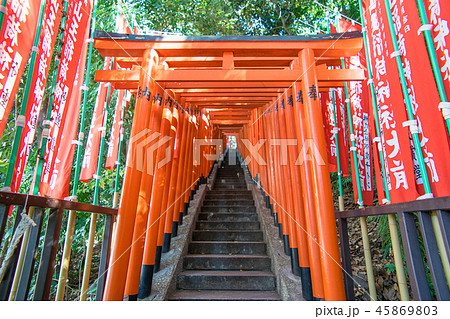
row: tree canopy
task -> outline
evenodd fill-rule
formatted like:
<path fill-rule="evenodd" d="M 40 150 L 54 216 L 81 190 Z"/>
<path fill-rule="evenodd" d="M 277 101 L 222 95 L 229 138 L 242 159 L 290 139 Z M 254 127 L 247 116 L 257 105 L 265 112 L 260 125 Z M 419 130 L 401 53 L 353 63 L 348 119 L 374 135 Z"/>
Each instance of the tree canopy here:
<path fill-rule="evenodd" d="M 287 1 L 275 0 L 198 0 L 191 1 L 183 0 L 147 0 L 136 1 L 128 0 L 116 1 L 113 6 L 110 1 L 100 0 L 102 15 L 99 19 L 100 27 L 114 27 L 108 23 L 108 14 L 113 10 L 121 10 L 130 22 L 134 19 L 141 28 L 161 31 L 179 33 L 186 35 L 289 35 L 314 33 L 326 30 L 327 18 L 337 12 L 359 21 L 358 0 L 291 0 Z"/>

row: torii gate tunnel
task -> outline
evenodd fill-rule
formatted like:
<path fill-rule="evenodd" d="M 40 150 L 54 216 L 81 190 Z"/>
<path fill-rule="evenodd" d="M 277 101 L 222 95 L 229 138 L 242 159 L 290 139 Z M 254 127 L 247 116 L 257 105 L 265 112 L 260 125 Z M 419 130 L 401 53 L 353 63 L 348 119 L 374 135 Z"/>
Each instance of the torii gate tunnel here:
<path fill-rule="evenodd" d="M 322 118 L 318 95 L 320 91 L 343 86 L 346 81 L 360 81 L 365 79 L 363 69 L 329 69 L 328 66 L 341 66 L 341 58 L 357 55 L 362 47 L 361 32 L 310 36 L 258 37 L 244 36 L 145 36 L 96 32 L 94 45 L 102 56 L 116 58 L 122 70 L 97 70 L 95 80 L 101 82 L 112 82 L 116 88 L 134 90 L 137 94 L 137 102 L 134 114 L 131 136 L 142 139 L 147 136 L 147 142 L 131 144 L 123 187 L 104 300 L 122 300 L 124 295 L 149 295 L 158 242 L 158 227 L 151 227 L 165 210 L 160 204 L 169 193 L 170 201 L 179 196 L 186 197 L 197 179 L 207 176 L 213 162 L 200 155 L 195 163 L 189 160 L 194 152 L 200 151 L 202 155 L 219 155 L 223 152 L 227 135 L 236 135 L 239 153 L 245 158 L 252 176 L 258 176 L 282 227 L 283 235 L 288 238 L 290 247 L 298 249 L 299 266 L 305 276 L 311 276 L 314 297 L 327 300 L 345 300 L 345 293 L 340 258 Z M 145 146 L 155 133 L 173 137 L 176 124 L 182 130 L 180 150 L 172 165 L 156 165 L 165 158 L 164 152 L 145 151 Z M 194 149 L 199 138 L 204 146 L 209 141 L 220 139 L 225 142 Z M 264 141 L 269 139 L 281 147 L 273 152 Z M 148 173 L 148 164 L 157 167 L 153 175 Z M 169 179 L 176 181 L 176 189 L 170 189 Z M 183 200 L 179 200 L 174 211 L 179 211 Z M 168 218 L 178 221 L 172 210 Z M 302 146 L 312 141 L 306 151 Z M 288 149 L 286 141 L 295 146 Z M 153 179 L 161 182 L 152 186 Z"/>
<path fill-rule="evenodd" d="M 115 89 L 127 90 L 136 96 L 120 201 L 118 205 L 120 155 L 116 164 L 116 185 L 113 208 L 78 202 L 73 197 L 64 199 L 15 193 L 6 190 L 0 191 L 0 243 L 19 245 L 19 237 L 11 235 L 22 227 L 23 238 L 20 250 L 9 249 L 0 268 L 0 300 L 48 300 L 54 293 L 56 301 L 67 299 L 65 290 L 70 266 L 72 240 L 77 212 L 92 213 L 79 300 L 94 299 L 93 286 L 96 300 L 152 299 L 189 300 L 285 300 L 279 282 L 286 279 L 296 281 L 295 293 L 307 300 L 355 300 L 349 235 L 348 218 L 359 218 L 370 300 L 376 300 L 377 294 L 366 217 L 387 215 L 400 300 L 410 300 L 410 291 L 414 300 L 450 300 L 450 196 L 400 202 L 377 197 L 384 205 L 369 207 L 362 201 L 360 181 L 352 112 L 346 95 L 347 115 L 354 182 L 357 188 L 359 209 L 345 210 L 341 186 L 338 211 L 334 207 L 330 173 L 334 168 L 328 152 L 335 140 L 339 182 L 342 187 L 342 171 L 339 167 L 338 125 L 325 124 L 319 94 L 327 91 L 331 97 L 340 87 L 347 93 L 348 83 L 366 80 L 365 69 L 344 68 L 343 58 L 357 56 L 362 48 L 363 40 L 361 31 L 308 36 L 155 36 L 112 33 L 95 31 L 94 46 L 103 57 L 113 57 L 120 69 L 96 70 L 95 81 L 112 83 Z M 105 217 L 96 285 L 91 271 L 97 215 Z M 367 81 L 376 115 L 377 101 L 369 64 Z M 19 226 L 24 212 L 33 218 L 34 226 Z M 61 259 L 56 293 L 51 291 L 57 272 L 58 252 Z M 67 232 L 61 232 L 63 219 L 67 210 Z M 59 249 L 60 235 L 65 234 L 64 248 Z M 7 215 L 15 207 L 14 223 Z M 161 279 L 169 276 L 161 293 Z M 388 190 L 377 181 L 377 190 Z M 403 257 L 409 272 L 406 280 Z M 338 123 L 334 109 L 334 124 Z M 34 266 L 39 255 L 39 267 Z"/>

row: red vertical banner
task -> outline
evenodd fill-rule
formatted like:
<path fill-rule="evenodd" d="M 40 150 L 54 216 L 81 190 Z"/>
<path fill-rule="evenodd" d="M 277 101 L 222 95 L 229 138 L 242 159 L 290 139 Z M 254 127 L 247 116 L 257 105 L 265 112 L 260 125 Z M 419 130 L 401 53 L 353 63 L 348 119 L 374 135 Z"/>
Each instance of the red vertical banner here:
<path fill-rule="evenodd" d="M 108 146 L 107 156 L 105 168 L 112 170 L 114 169 L 117 160 L 118 152 L 118 147 L 122 134 L 123 119 L 122 118 L 123 105 L 127 92 L 124 90 L 119 90 L 116 107 L 115 108 L 115 112 L 110 135 L 110 140 Z"/>
<path fill-rule="evenodd" d="M 440 0 L 424 0 L 425 6 L 428 12 L 428 22 L 433 25 L 431 32 L 433 39 L 440 68 L 447 96 L 447 99 L 450 99 L 450 32 L 449 28 L 450 14 L 450 6 L 448 1 Z M 418 30 L 411 30 L 414 32 Z M 407 7 L 409 7 L 408 3 Z"/>
<path fill-rule="evenodd" d="M 41 181 L 40 190 L 41 196 L 46 194 L 51 180 L 55 180 L 55 175 L 61 174 L 61 171 L 54 171 L 55 163 L 58 156 L 62 137 L 62 132 L 66 122 L 67 114 L 70 108 L 75 106 L 69 102 L 74 91 L 74 86 L 73 86 L 79 65 L 80 58 L 85 41 L 85 36 L 89 29 L 89 25 L 91 9 L 91 2 L 86 0 L 80 0 L 76 1 L 70 1 L 67 12 L 66 29 L 64 36 L 64 42 L 57 78 L 57 82 L 55 90 L 54 103 L 51 115 L 51 120 L 49 138 L 46 146 L 45 159 Z M 73 125 L 76 121 L 72 117 L 67 126 Z M 71 147 L 71 144 L 67 145 L 63 144 L 63 148 Z M 77 104 L 75 108 L 80 108 Z M 59 163 L 62 165 L 67 163 Z"/>
<path fill-rule="evenodd" d="M 333 93 L 332 91 L 325 93 L 319 93 L 319 96 L 322 109 L 322 116 L 324 125 L 325 135 L 327 143 L 327 153 L 329 168 L 329 172 L 338 172 L 337 163 L 337 148 L 335 136 L 336 131 L 338 135 L 339 151 L 339 157 L 342 171 L 344 176 L 348 176 L 348 152 L 344 135 L 345 125 L 343 129 L 343 121 L 345 121 L 345 113 L 343 109 L 342 99 L 340 98 L 338 90 L 334 90 L 336 110 L 336 117 L 337 121 L 335 121 L 333 99 Z"/>
<path fill-rule="evenodd" d="M 357 162 L 358 167 L 359 177 L 354 174 L 352 176 L 355 200 L 356 203 L 358 200 L 357 178 L 359 178 L 361 189 L 363 205 L 373 205 L 373 180 L 372 175 L 373 171 L 372 162 L 371 137 L 369 126 L 369 106 L 370 106 L 367 80 L 363 81 L 353 81 L 348 84 L 351 114 L 349 115 L 352 121 L 354 134 L 353 138 L 355 142 Z M 365 69 L 365 60 L 362 64 L 362 54 L 349 58 L 346 66 L 350 69 Z"/>
<path fill-rule="evenodd" d="M 323 92 L 319 94 L 320 102 L 322 110 L 322 115 L 327 145 L 327 153 L 329 169 L 330 172 L 337 172 L 337 158 L 336 143 L 333 132 L 334 124 L 334 119 L 332 101 L 330 98 L 330 92 Z"/>
<path fill-rule="evenodd" d="M 363 81 L 353 81 L 349 82 L 348 89 L 350 108 L 351 114 L 348 115 L 353 126 L 353 136 L 350 136 L 350 140 L 354 138 L 355 144 L 357 161 L 362 197 L 363 205 L 373 205 L 373 185 L 372 146 L 369 121 L 369 117 L 370 101 L 367 80 Z M 364 49 L 362 49 L 357 56 L 350 57 L 345 59 L 345 67 L 349 69 L 367 69 Z M 354 31 L 361 30 L 361 27 L 339 18 L 339 29 L 346 31 Z M 358 202 L 357 176 L 353 173 L 352 177 L 355 203 Z"/>
<path fill-rule="evenodd" d="M 349 151 L 347 133 L 346 127 L 347 127 L 346 123 L 345 100 L 345 94 L 342 88 L 337 88 L 335 91 L 335 97 L 336 113 L 338 132 L 339 149 L 341 170 L 342 170 L 344 176 L 349 176 Z"/>
<path fill-rule="evenodd" d="M 82 167 L 80 175 L 80 181 L 87 182 L 96 174 L 99 150 L 101 137 L 104 133 L 106 129 L 103 125 L 105 107 L 105 103 L 107 103 L 107 96 L 110 83 L 108 82 L 102 82 L 99 87 L 91 122 L 90 129 L 85 148 L 85 151 L 82 163 Z M 104 63 L 104 70 L 109 70 L 111 65 L 111 58 L 107 57 Z"/>
<path fill-rule="evenodd" d="M 36 32 L 37 21 L 40 8 L 40 0 L 7 0 L 7 13 L 4 17 L 3 24 L 0 35 L 0 137 L 5 127 L 19 84 L 31 50 Z"/>
<path fill-rule="evenodd" d="M 77 145 L 71 142 L 77 138 L 80 107 L 82 94 L 81 87 L 83 84 L 83 78 L 85 66 L 87 47 L 85 43 L 79 60 L 79 64 L 73 86 L 74 91 L 68 103 L 68 110 L 67 117 L 75 121 L 68 121 L 64 126 L 62 130 L 60 147 L 59 147 L 47 195 L 51 197 L 63 199 L 69 195 L 70 188 L 70 179 L 74 154 Z M 89 29 L 86 29 L 86 40 L 88 37 Z"/>
<path fill-rule="evenodd" d="M 415 2 L 395 0 L 391 0 L 391 11 L 396 31 L 402 61 L 407 83 L 409 96 L 417 122 L 421 147 L 427 168 L 427 173 L 434 196 L 450 196 L 450 146 L 446 127 L 441 112 L 438 107 L 440 100 L 431 67 L 428 61 L 428 55 L 426 45 L 422 38 L 417 36 L 416 30 L 420 28 L 421 24 Z M 420 173 L 418 161 L 414 157 L 417 187 L 420 194 L 424 194 L 422 177 Z"/>
<path fill-rule="evenodd" d="M 118 148 L 119 144 L 122 140 L 123 132 L 123 121 L 122 114 L 124 113 L 123 107 L 125 107 L 125 112 L 126 114 L 126 109 L 131 98 L 131 94 L 125 90 L 119 90 L 115 110 L 114 117 L 111 129 L 110 138 L 108 145 L 107 156 L 105 168 L 112 170 L 114 169 L 118 156 Z M 124 17 L 123 14 L 119 14 L 117 18 L 117 29 L 119 33 L 131 34 L 132 31 L 128 23 Z"/>
<path fill-rule="evenodd" d="M 376 141 L 377 147 L 381 147 L 385 161 L 387 183 L 392 202 L 401 202 L 413 200 L 419 196 L 416 190 L 415 184 L 414 167 L 412 158 L 411 147 L 408 130 L 401 126 L 407 120 L 399 78 L 395 60 L 390 56 L 393 52 L 393 46 L 389 38 L 389 27 L 386 18 L 386 12 L 383 0 L 365 0 L 365 18 L 367 23 L 371 60 L 374 70 L 374 83 L 377 94 L 377 110 L 380 121 L 381 141 Z M 376 163 L 375 168 L 377 180 L 379 200 L 384 200 L 383 187 L 380 163 Z M 371 119 L 368 123 L 375 123 Z"/>
<path fill-rule="evenodd" d="M 118 15 L 117 20 L 117 28 L 119 33 L 121 33 L 132 34 L 133 33 L 129 24 L 126 20 L 122 13 Z"/>
<path fill-rule="evenodd" d="M 55 43 L 60 23 L 62 12 L 62 0 L 47 1 L 44 13 L 42 27 L 39 42 L 39 48 L 30 88 L 30 92 L 26 109 L 26 124 L 23 129 L 19 147 L 19 153 L 14 170 L 14 174 L 11 186 L 11 190 L 14 192 L 18 190 L 20 186 L 23 174 L 34 138 L 44 96 L 48 73 Z"/>

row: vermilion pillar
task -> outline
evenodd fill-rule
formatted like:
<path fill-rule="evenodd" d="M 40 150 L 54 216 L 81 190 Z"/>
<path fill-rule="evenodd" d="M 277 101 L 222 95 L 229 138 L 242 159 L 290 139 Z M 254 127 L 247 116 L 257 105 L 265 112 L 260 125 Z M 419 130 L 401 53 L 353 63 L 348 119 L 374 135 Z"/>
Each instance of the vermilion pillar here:
<path fill-rule="evenodd" d="M 316 209 L 313 192 L 312 167 L 312 162 L 304 160 L 300 156 L 305 149 L 307 139 L 311 139 L 307 132 L 306 125 L 307 120 L 303 104 L 304 94 L 302 89 L 300 83 L 296 82 L 293 87 L 294 105 L 294 118 L 296 130 L 295 131 L 298 143 L 297 152 L 300 162 L 296 163 L 296 166 L 299 167 L 302 190 L 302 197 L 305 213 L 305 219 L 309 253 L 310 259 L 310 266 L 313 296 L 316 299 L 322 299 L 325 297 L 324 293 L 320 252 L 320 248 L 318 238 L 317 224 L 315 214 Z"/>
<path fill-rule="evenodd" d="M 294 197 L 292 192 L 294 187 L 291 182 L 291 178 L 293 173 L 290 169 L 289 160 L 289 149 L 292 149 L 293 140 L 288 140 L 286 129 L 287 131 L 285 116 L 285 112 L 287 105 L 286 93 L 282 93 L 277 114 L 277 119 L 279 123 L 279 135 L 281 139 L 278 143 L 281 157 L 280 162 L 284 177 L 283 181 L 285 188 L 284 195 L 285 193 L 285 204 L 286 216 L 285 218 L 288 235 L 285 245 L 285 252 L 289 255 L 291 255 L 292 266 L 293 274 L 300 275 L 294 264 L 298 262 L 298 256 L 292 256 L 291 254 L 291 250 L 298 251 L 296 220 L 295 215 Z"/>
<path fill-rule="evenodd" d="M 304 71 L 301 86 L 304 93 L 304 104 L 307 121 L 307 128 L 311 135 L 319 154 L 315 154 L 312 164 L 314 197 L 316 208 L 316 216 L 318 228 L 320 251 L 322 263 L 322 273 L 324 285 L 325 300 L 329 301 L 334 300 L 345 300 L 345 295 L 342 270 L 340 262 L 340 257 L 335 219 L 330 177 L 327 160 L 326 146 L 326 142 L 321 111 L 318 94 L 318 84 L 316 72 L 314 54 L 312 49 L 306 48 L 299 53 L 300 65 Z M 321 161 L 319 161 L 317 155 L 321 155 Z"/>
<path fill-rule="evenodd" d="M 123 300 L 127 272 L 136 214 L 136 210 L 140 184 L 142 173 L 138 166 L 138 162 L 142 163 L 143 154 L 139 153 L 139 144 L 131 142 L 129 147 L 121 198 L 117 218 L 114 245 L 112 249 L 106 285 L 103 300 Z M 150 111 L 151 102 L 141 95 L 137 100 L 131 131 L 132 138 L 137 136 L 146 130 Z M 140 75 L 140 79 L 139 86 L 142 90 L 146 88 L 149 95 L 152 87 L 152 74 L 158 63 L 158 54 L 153 50 L 147 50 L 144 54 Z"/>
<path fill-rule="evenodd" d="M 272 114 L 272 120 L 274 135 L 274 140 L 269 144 L 273 145 L 276 161 L 276 167 L 278 171 L 279 178 L 277 183 L 279 198 L 276 200 L 280 203 L 279 216 L 281 216 L 282 232 L 282 238 L 284 243 L 285 255 L 291 255 L 290 246 L 290 238 L 291 234 L 289 213 L 292 209 L 290 199 L 287 195 L 287 192 L 291 189 L 287 166 L 287 159 L 284 153 L 284 149 L 283 144 L 286 142 L 285 135 L 281 133 L 285 130 L 284 123 L 280 121 L 282 104 L 283 102 L 282 95 L 278 93 L 278 98 L 273 108 L 274 110 Z"/>
<path fill-rule="evenodd" d="M 296 164 L 297 158 L 299 154 L 299 148 L 302 144 L 301 140 L 297 135 L 297 131 L 295 117 L 295 103 L 296 105 L 294 90 L 289 89 L 287 95 L 287 105 L 284 113 L 286 124 L 286 138 L 295 140 L 297 145 L 288 146 L 289 165 L 292 189 L 292 197 L 294 201 L 294 208 L 295 224 L 297 232 L 297 251 L 292 251 L 294 261 L 298 258 L 300 270 L 300 274 L 302 279 L 302 289 L 305 300 L 312 300 L 313 296 L 311 283 L 310 256 L 308 248 L 308 228 L 306 222 L 306 212 L 304 203 L 305 191 L 302 187 L 300 166 Z M 318 267 L 320 270 L 320 262 Z M 322 280 L 319 284 L 322 285 Z"/>
<path fill-rule="evenodd" d="M 179 178 L 182 176 L 179 174 L 182 161 L 180 161 L 180 156 L 183 138 L 185 142 L 186 127 L 187 127 L 186 115 L 184 111 L 178 110 L 178 116 L 179 118 L 177 126 L 177 133 L 175 141 L 174 153 L 173 155 L 172 172 L 170 180 L 170 187 L 168 201 L 168 210 L 164 230 L 164 236 L 162 252 L 168 252 L 170 249 L 171 238 L 177 236 L 174 232 L 177 228 L 174 222 L 178 222 L 178 211 L 176 210 L 178 201 L 179 194 L 177 192 L 177 188 L 180 183 Z"/>
<path fill-rule="evenodd" d="M 165 150 L 166 155 L 165 158 L 164 163 L 161 163 L 165 172 L 165 182 L 162 201 L 161 208 L 161 214 L 159 222 L 158 236 L 157 241 L 157 248 L 155 260 L 155 272 L 159 272 L 162 253 L 162 249 L 164 238 L 164 233 L 165 223 L 168 216 L 169 207 L 170 203 L 168 201 L 170 189 L 171 174 L 172 174 L 174 170 L 173 163 L 173 152 L 179 117 L 178 111 L 173 102 L 173 93 L 169 90 L 167 93 L 165 102 L 169 107 L 172 113 L 172 118 L 169 135 L 170 139 L 168 143 L 168 149 L 166 145 L 162 146 Z"/>
<path fill-rule="evenodd" d="M 161 86 L 155 83 L 153 95 L 145 98 L 151 101 L 152 105 L 150 119 L 148 126 L 148 131 L 146 139 L 140 141 L 140 152 L 142 152 L 141 164 L 142 174 L 140 184 L 140 188 L 138 192 L 138 199 L 135 223 L 133 237 L 133 244 L 131 247 L 131 254 L 129 264 L 129 269 L 127 276 L 125 294 L 129 296 L 129 300 L 137 300 L 138 294 L 144 246 L 148 223 L 149 206 L 151 198 L 153 179 L 153 173 L 155 169 L 156 155 L 156 151 L 155 147 L 160 138 L 159 134 L 161 123 L 162 109 L 163 105 L 162 101 L 164 92 Z"/>
<path fill-rule="evenodd" d="M 156 155 L 156 160 L 154 164 L 155 169 L 152 173 L 154 174 L 149 213 L 148 218 L 142 266 L 139 287 L 139 298 L 144 298 L 150 295 L 157 247 L 156 249 L 157 238 L 159 227 L 159 223 L 162 212 L 162 203 L 164 191 L 166 184 L 166 165 L 162 165 L 166 158 L 166 145 L 159 145 L 155 151 Z M 163 138 L 170 136 L 170 132 L 172 119 L 172 111 L 170 105 L 165 105 L 163 109 L 162 115 L 160 132 L 161 136 L 158 142 L 162 141 Z"/>

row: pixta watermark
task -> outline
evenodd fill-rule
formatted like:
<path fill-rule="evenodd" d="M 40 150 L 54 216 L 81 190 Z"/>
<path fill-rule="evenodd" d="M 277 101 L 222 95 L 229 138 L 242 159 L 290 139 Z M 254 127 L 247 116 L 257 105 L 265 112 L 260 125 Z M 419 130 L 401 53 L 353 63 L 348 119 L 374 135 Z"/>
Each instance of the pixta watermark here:
<path fill-rule="evenodd" d="M 317 145 L 313 139 L 307 139 L 300 144 L 297 139 L 261 139 L 253 143 L 248 139 L 241 139 L 237 141 L 246 149 L 248 154 L 244 160 L 247 165 L 253 160 L 260 166 L 266 166 L 276 161 L 280 165 L 289 165 L 289 153 L 292 159 L 293 150 L 295 157 L 294 165 L 302 165 L 308 161 L 314 162 L 318 165 L 326 165 L 324 158 L 325 154 L 321 154 Z M 150 175 L 154 174 L 155 170 L 163 167 L 171 161 L 173 152 L 175 151 L 176 143 L 170 143 L 172 137 L 168 136 L 164 136 L 160 133 L 146 129 L 132 136 L 130 140 L 127 161 L 127 166 Z M 199 165 L 203 157 L 208 161 L 218 161 L 223 151 L 223 139 L 194 139 L 187 146 L 192 148 L 192 165 Z M 229 164 L 236 165 L 236 156 L 228 156 Z M 267 147 L 268 152 L 262 152 L 263 147 Z"/>

